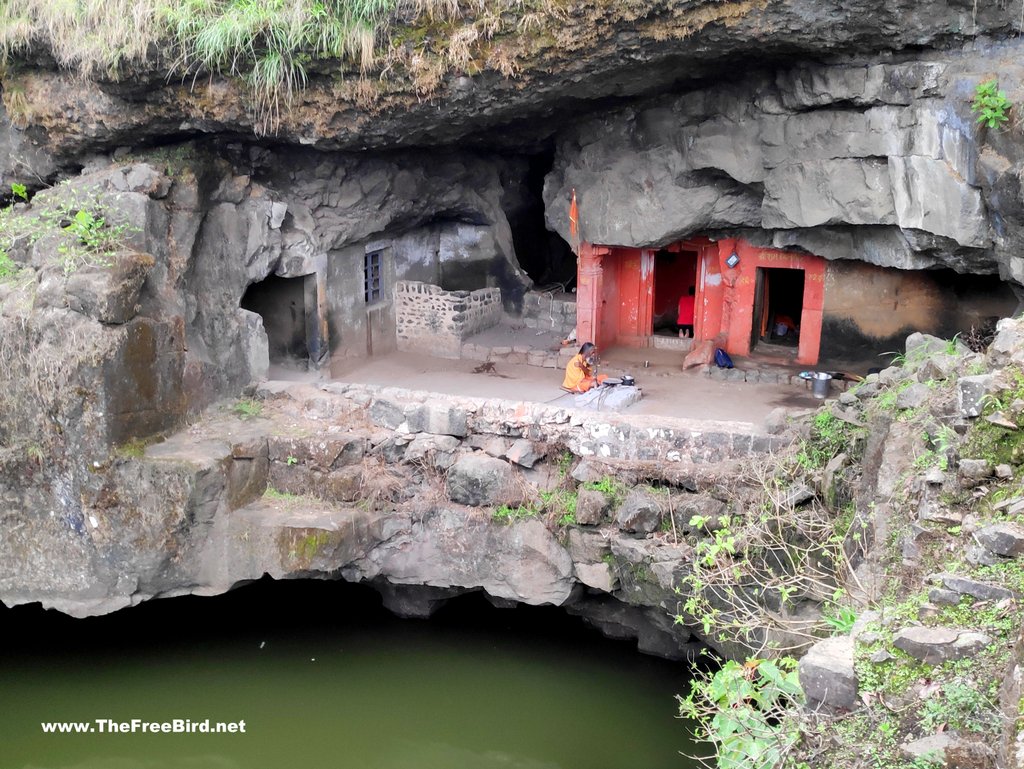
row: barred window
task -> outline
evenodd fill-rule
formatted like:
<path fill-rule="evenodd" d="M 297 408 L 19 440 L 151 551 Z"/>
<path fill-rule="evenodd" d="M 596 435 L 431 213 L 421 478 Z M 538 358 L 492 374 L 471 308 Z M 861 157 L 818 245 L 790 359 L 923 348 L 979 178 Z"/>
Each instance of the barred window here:
<path fill-rule="evenodd" d="M 382 253 L 379 249 L 374 251 L 370 251 L 365 254 L 364 277 L 364 282 L 365 302 L 368 304 L 380 301 L 382 297 Z"/>

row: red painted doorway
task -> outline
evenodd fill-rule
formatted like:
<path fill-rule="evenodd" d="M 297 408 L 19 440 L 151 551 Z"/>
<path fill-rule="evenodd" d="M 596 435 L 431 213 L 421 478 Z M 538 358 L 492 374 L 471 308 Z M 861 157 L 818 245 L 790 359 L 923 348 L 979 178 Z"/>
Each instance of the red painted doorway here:
<path fill-rule="evenodd" d="M 751 350 L 764 353 L 795 357 L 798 351 L 804 299 L 805 274 L 803 269 L 758 267 L 756 271 L 753 313 L 751 328 Z"/>
<path fill-rule="evenodd" d="M 688 294 L 691 289 L 696 287 L 697 279 L 697 250 L 681 250 L 677 247 L 656 251 L 654 269 L 654 298 L 651 334 L 657 336 L 678 336 L 677 316 L 680 298 Z"/>

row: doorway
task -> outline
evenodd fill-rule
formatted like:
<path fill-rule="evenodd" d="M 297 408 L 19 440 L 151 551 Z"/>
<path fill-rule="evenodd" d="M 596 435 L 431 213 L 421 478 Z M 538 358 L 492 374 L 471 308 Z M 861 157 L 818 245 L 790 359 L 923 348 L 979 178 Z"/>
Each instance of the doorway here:
<path fill-rule="evenodd" d="M 305 295 L 303 278 L 285 278 L 271 274 L 264 280 L 249 286 L 240 303 L 242 308 L 259 314 L 262 318 L 268 341 L 270 363 L 305 368 L 309 363 L 309 349 L 307 345 Z"/>
<path fill-rule="evenodd" d="M 678 337 L 679 331 L 678 318 L 680 301 L 683 297 L 692 296 L 697 282 L 697 251 L 675 250 L 659 250 L 655 255 L 654 274 L 654 298 L 651 335 Z M 691 317 L 689 325 L 691 336 L 693 321 Z"/>
<path fill-rule="evenodd" d="M 750 349 L 769 354 L 796 355 L 799 345 L 801 319 L 804 301 L 805 273 L 802 269 L 757 267 Z"/>

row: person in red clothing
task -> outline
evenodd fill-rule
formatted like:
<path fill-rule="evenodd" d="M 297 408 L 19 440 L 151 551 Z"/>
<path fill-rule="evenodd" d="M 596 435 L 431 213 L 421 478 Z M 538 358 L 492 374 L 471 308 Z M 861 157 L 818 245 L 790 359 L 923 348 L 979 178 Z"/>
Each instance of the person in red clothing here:
<path fill-rule="evenodd" d="M 695 286 L 690 286 L 686 295 L 680 297 L 678 305 L 677 324 L 679 331 L 679 336 L 684 338 L 693 336 L 694 328 L 695 300 Z"/>

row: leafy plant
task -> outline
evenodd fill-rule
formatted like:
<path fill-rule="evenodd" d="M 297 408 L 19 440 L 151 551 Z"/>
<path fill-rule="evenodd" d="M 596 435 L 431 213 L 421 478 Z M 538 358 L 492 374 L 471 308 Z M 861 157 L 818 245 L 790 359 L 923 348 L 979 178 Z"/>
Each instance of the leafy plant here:
<path fill-rule="evenodd" d="M 290 454 L 286 459 L 286 466 L 292 466 L 298 463 L 298 459 Z"/>
<path fill-rule="evenodd" d="M 58 245 L 58 251 L 61 255 L 61 264 L 65 275 L 69 275 L 82 266 L 99 267 L 111 266 L 110 260 L 122 245 L 123 236 L 130 228 L 126 225 L 111 226 L 102 217 L 89 208 L 80 208 L 72 214 L 66 209 L 44 212 L 39 216 L 42 222 L 52 221 L 60 217 L 69 216 L 71 220 L 62 228 L 74 236 L 75 242 Z"/>
<path fill-rule="evenodd" d="M 847 634 L 852 630 L 857 618 L 856 613 L 851 607 L 834 604 L 830 604 L 823 614 L 823 621 L 832 628 L 835 633 L 840 635 Z"/>
<path fill-rule="evenodd" d="M 15 197 L 20 198 L 25 201 L 28 201 L 27 189 L 25 185 L 15 182 L 10 185 L 11 187 L 12 193 Z"/>
<path fill-rule="evenodd" d="M 799 731 L 786 715 L 793 702 L 801 702 L 803 694 L 797 677 L 796 660 L 787 657 L 777 660 L 749 659 L 743 664 L 730 659 L 716 673 L 695 677 L 688 696 L 679 699 L 680 716 L 693 718 L 706 731 L 706 740 L 714 744 L 717 769 L 775 769 L 799 739 Z"/>
<path fill-rule="evenodd" d="M 921 710 L 921 726 L 931 732 L 943 727 L 960 730 L 966 730 L 978 732 L 996 732 L 1001 722 L 998 705 L 990 699 L 986 693 L 960 680 L 953 680 L 942 685 L 940 692 L 926 699 Z"/>
<path fill-rule="evenodd" d="M 1012 106 L 1004 91 L 998 89 L 998 81 L 994 78 L 976 85 L 974 98 L 971 108 L 972 112 L 977 113 L 977 122 L 984 124 L 989 128 L 997 128 L 1009 120 L 1008 112 Z"/>
<path fill-rule="evenodd" d="M 576 524 L 576 512 L 578 500 L 577 493 L 559 489 L 552 491 L 541 491 L 539 495 L 544 508 L 558 515 L 558 526 L 564 526 Z"/>

